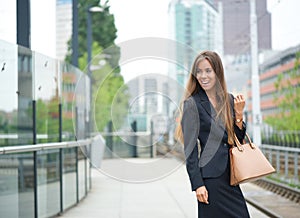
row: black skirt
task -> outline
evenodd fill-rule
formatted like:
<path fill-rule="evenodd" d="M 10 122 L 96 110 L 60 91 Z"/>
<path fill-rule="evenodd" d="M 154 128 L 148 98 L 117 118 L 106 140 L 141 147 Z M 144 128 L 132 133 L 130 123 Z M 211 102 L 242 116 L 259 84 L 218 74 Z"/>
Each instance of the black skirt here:
<path fill-rule="evenodd" d="M 226 169 L 224 173 L 220 177 L 214 178 L 204 178 L 204 182 L 208 193 L 208 198 L 209 204 L 205 204 L 198 201 L 198 218 L 250 218 L 249 214 L 244 197 L 239 186 L 230 186 L 230 170 L 229 161 L 228 161 Z"/>

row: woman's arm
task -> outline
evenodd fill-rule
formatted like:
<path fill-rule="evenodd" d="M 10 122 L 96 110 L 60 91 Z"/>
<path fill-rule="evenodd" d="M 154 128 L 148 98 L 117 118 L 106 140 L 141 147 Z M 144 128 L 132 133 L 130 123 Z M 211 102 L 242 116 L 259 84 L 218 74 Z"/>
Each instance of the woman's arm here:
<path fill-rule="evenodd" d="M 195 191 L 198 201 L 208 204 L 208 192 L 205 186 L 203 181 L 202 176 L 199 165 L 199 152 L 197 142 L 198 135 L 200 127 L 200 121 L 198 111 L 196 104 L 192 98 L 188 98 L 184 103 L 183 114 L 181 122 L 182 129 L 183 133 L 184 143 L 184 148 L 186 159 L 186 166 L 188 174 L 190 179 L 192 190 Z"/>
<path fill-rule="evenodd" d="M 240 94 L 241 95 L 237 95 L 234 99 L 234 130 L 237 137 L 242 144 L 242 142 L 245 136 L 246 130 L 246 126 L 244 121 L 243 120 L 243 112 L 245 105 L 245 100 L 244 96 Z"/>
<path fill-rule="evenodd" d="M 200 169 L 198 165 L 199 161 L 198 156 L 198 152 L 197 140 L 200 127 L 200 121 L 198 112 L 196 104 L 192 97 L 187 99 L 184 103 L 182 120 L 181 121 L 181 125 L 183 133 L 184 145 L 184 149 L 186 160 L 186 166 L 188 174 L 190 179 L 192 190 L 194 191 L 198 188 L 204 185 Z"/>

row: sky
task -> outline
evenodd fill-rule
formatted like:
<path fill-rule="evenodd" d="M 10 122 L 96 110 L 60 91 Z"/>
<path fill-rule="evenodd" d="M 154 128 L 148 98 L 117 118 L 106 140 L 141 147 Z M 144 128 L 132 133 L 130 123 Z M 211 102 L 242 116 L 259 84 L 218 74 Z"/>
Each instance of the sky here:
<path fill-rule="evenodd" d="M 150 1 L 142 0 L 110 0 L 111 10 L 115 17 L 115 20 L 118 31 L 118 37 L 116 42 L 121 42 L 139 37 L 152 36 L 168 38 L 168 5 L 171 0 L 154 0 Z M 300 43 L 300 26 L 298 22 L 300 19 L 299 11 L 300 5 L 300 0 L 267 0 L 267 4 L 269 12 L 272 13 L 272 47 L 276 50 L 281 50 Z"/>
<path fill-rule="evenodd" d="M 118 30 L 118 36 L 116 43 L 124 42 L 131 39 L 150 36 L 168 38 L 168 5 L 171 0 L 110 0 L 111 11 L 115 17 L 116 26 Z M 272 45 L 273 49 L 278 50 L 285 49 L 300 43 L 300 26 L 298 22 L 300 18 L 299 12 L 300 4 L 300 0 L 267 0 L 269 10 L 272 14 Z M 50 56 L 55 56 L 55 0 L 31 0 L 32 12 L 32 34 L 31 38 L 32 42 L 32 49 L 41 52 Z M 15 16 L 16 0 L 0 0 L 0 38 L 13 43 L 16 41 L 15 26 L 16 20 Z"/>

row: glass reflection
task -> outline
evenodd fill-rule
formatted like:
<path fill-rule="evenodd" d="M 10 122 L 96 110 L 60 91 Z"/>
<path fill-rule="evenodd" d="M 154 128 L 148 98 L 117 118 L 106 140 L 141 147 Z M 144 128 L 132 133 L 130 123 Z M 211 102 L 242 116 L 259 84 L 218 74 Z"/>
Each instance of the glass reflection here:
<path fill-rule="evenodd" d="M 80 200 L 85 196 L 86 190 L 86 179 L 85 181 L 86 175 L 86 169 L 87 159 L 86 161 L 85 156 L 81 149 L 83 149 L 81 148 L 79 149 L 78 150 L 78 174 L 79 192 L 79 200 Z"/>
<path fill-rule="evenodd" d="M 77 81 L 79 77 L 79 72 L 74 67 L 70 65 L 65 63 L 61 63 L 62 81 L 62 93 L 61 97 L 62 107 L 62 140 L 65 141 L 70 141 L 75 140 L 76 123 L 76 119 L 73 115 L 73 107 L 75 99 L 75 93 Z"/>
<path fill-rule="evenodd" d="M 38 176 L 38 217 L 49 217 L 59 213 L 60 209 L 60 190 L 59 157 L 59 149 L 51 149 L 53 150 L 39 151 L 37 152 L 38 156 L 38 162 L 37 166 Z"/>
<path fill-rule="evenodd" d="M 88 125 L 89 119 L 88 120 L 89 114 L 89 93 L 86 93 L 86 88 L 89 82 L 88 77 L 84 75 L 80 75 L 82 76 L 78 79 L 76 86 L 76 91 L 75 106 L 76 128 L 76 133 L 77 139 L 82 139 L 86 138 L 90 130 Z"/>
<path fill-rule="evenodd" d="M 34 52 L 34 70 L 35 74 L 34 89 L 34 98 L 36 101 L 36 115 L 37 119 L 36 121 L 37 139 L 37 143 L 53 142 L 57 142 L 59 139 L 59 101 L 58 84 L 59 80 L 58 76 L 57 63 L 56 61 L 46 56 Z"/>
<path fill-rule="evenodd" d="M 31 60 L 31 51 L 28 49 L 7 43 L 0 40 L 0 69 L 1 73 L 0 88 L 0 146 L 5 146 L 19 144 L 24 144 L 32 142 L 32 121 L 30 113 L 32 109 L 32 83 Z"/>
<path fill-rule="evenodd" d="M 33 101 L 32 88 L 33 83 L 32 68 L 32 52 L 30 49 L 19 46 L 18 49 L 18 88 L 17 92 L 18 98 L 18 131 L 19 135 L 17 144 L 33 144 L 33 119 L 32 121 L 33 108 L 32 99 Z"/>
<path fill-rule="evenodd" d="M 63 198 L 63 208 L 65 209 L 70 207 L 75 204 L 76 204 L 76 157 L 76 149 L 74 148 L 65 148 L 67 149 L 63 149 Z"/>
<path fill-rule="evenodd" d="M 34 186 L 33 167 L 33 153 L 26 153 L 28 154 L 6 155 L 1 155 L 0 164 L 0 205 L 1 217 L 12 217 L 29 218 L 34 217 L 34 197 L 33 190 Z"/>

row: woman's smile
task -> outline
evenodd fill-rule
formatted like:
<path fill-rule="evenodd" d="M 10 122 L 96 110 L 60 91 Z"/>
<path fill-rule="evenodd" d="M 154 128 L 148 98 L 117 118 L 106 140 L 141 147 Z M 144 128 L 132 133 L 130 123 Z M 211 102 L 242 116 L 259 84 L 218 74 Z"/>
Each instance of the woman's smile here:
<path fill-rule="evenodd" d="M 206 91 L 212 91 L 212 90 L 215 86 L 216 80 L 216 76 L 214 71 L 209 61 L 205 59 L 199 62 L 198 67 L 196 77 L 198 81 L 202 88 Z"/>

